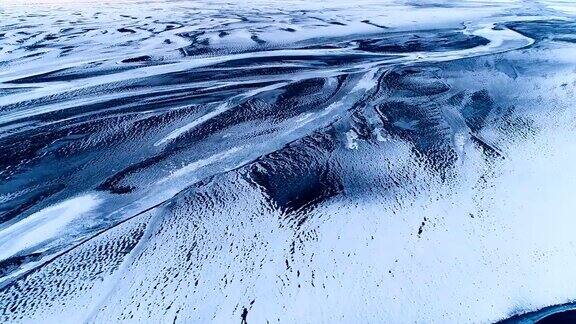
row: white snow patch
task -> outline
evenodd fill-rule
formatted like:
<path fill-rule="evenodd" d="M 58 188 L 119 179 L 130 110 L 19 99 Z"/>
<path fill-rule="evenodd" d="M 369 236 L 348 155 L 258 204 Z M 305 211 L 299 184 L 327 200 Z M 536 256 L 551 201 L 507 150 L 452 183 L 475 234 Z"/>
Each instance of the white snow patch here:
<path fill-rule="evenodd" d="M 101 201 L 96 194 L 88 194 L 73 198 L 43 209 L 12 225 L 0 230 L 0 260 L 4 260 L 13 256 L 25 250 L 42 245 L 45 249 L 46 243 L 58 238 L 60 233 L 64 232 L 66 227 L 75 220 L 87 214 L 96 208 Z"/>

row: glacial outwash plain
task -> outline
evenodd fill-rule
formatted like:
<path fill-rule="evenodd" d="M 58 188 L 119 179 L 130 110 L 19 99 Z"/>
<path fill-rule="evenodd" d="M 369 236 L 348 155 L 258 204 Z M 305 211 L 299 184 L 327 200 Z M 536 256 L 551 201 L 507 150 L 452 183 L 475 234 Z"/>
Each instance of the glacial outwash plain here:
<path fill-rule="evenodd" d="M 0 323 L 576 323 L 576 39 L 576 1 L 516 0 L 349 0 L 228 0 L 0 0 Z"/>

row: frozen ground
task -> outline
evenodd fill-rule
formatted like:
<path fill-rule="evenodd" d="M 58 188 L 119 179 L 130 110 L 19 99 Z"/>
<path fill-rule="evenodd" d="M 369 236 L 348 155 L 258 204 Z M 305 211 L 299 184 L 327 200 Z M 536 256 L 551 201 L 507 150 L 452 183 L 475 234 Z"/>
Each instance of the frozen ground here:
<path fill-rule="evenodd" d="M 536 321 L 548 314 L 573 308 L 576 286 L 570 279 L 576 263 L 575 211 L 576 172 L 576 22 L 574 5 L 568 1 L 303 1 L 96 1 L 11 0 L 0 3 L 0 322 L 52 322 L 290 322 L 490 323 L 505 319 Z"/>

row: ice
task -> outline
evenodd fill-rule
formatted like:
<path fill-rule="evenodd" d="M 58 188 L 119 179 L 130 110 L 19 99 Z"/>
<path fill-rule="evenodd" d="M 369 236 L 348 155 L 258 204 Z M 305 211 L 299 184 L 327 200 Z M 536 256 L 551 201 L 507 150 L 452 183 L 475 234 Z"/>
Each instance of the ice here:
<path fill-rule="evenodd" d="M 576 181 L 575 111 L 576 23 L 568 1 L 408 1 L 270 1 L 103 1 L 7 0 L 0 3 L 0 322 L 32 323 L 123 322 L 336 322 L 445 323 L 514 321 L 573 308 L 576 285 L 571 282 L 574 252 L 572 198 Z"/>

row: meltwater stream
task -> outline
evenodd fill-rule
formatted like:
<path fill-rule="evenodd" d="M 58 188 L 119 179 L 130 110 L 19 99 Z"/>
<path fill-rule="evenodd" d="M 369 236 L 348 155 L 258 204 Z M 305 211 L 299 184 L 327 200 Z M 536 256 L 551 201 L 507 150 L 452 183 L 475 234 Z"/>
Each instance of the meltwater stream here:
<path fill-rule="evenodd" d="M 464 322 L 531 321 L 531 311 L 572 302 L 576 297 L 576 285 L 567 280 L 576 264 L 576 242 L 572 234 L 576 169 L 572 162 L 576 155 L 576 20 L 570 3 L 559 1 L 374 1 L 318 3 L 297 0 L 226 3 L 218 1 L 120 1 L 65 3 L 44 0 L 32 6 L 12 0 L 0 7 L 0 321 L 5 322 L 299 322 Z"/>

